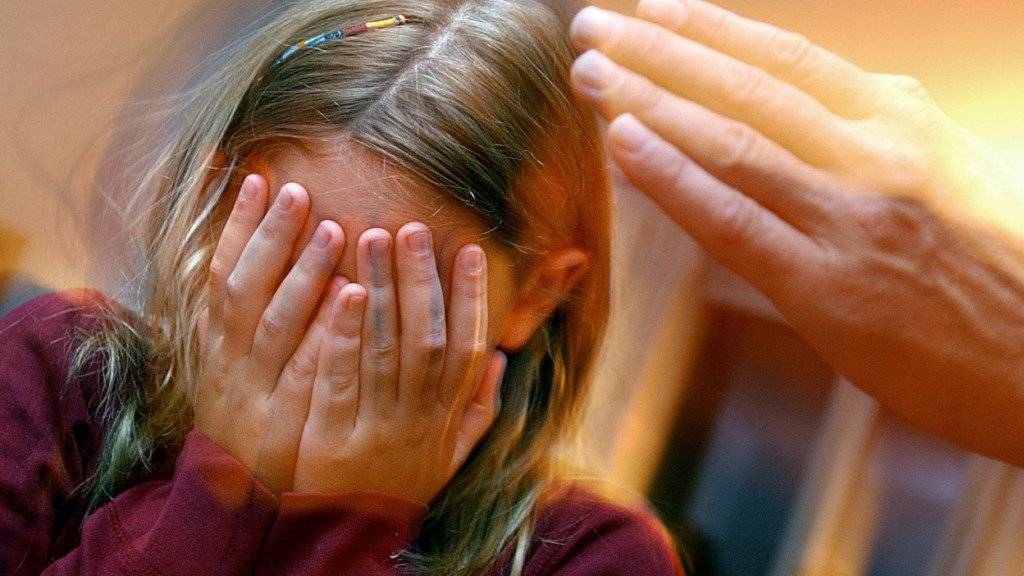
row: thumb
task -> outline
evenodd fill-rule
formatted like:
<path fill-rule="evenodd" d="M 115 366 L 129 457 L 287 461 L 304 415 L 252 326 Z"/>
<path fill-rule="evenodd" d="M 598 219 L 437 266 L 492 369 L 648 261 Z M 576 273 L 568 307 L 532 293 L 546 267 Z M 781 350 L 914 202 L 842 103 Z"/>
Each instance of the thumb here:
<path fill-rule="evenodd" d="M 466 407 L 457 436 L 451 464 L 452 474 L 459 469 L 468 457 L 472 450 L 491 426 L 496 418 L 501 384 L 507 365 L 507 357 L 502 351 L 495 351 L 490 360 L 481 383 L 478 388 L 475 395 Z"/>

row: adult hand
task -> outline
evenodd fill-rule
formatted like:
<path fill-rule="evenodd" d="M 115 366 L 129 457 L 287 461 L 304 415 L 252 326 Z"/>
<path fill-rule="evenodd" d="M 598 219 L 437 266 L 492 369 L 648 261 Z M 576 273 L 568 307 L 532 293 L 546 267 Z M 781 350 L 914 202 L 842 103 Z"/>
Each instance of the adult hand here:
<path fill-rule="evenodd" d="M 1016 239 L 998 236 L 1019 228 L 1022 212 L 1018 191 L 989 151 L 944 116 L 914 79 L 867 73 L 797 35 L 742 18 L 700 0 L 640 0 L 635 19 L 588 7 L 577 16 L 571 34 L 584 53 L 573 68 L 574 86 L 611 122 L 608 135 L 611 154 L 627 176 L 715 257 L 761 290 L 822 357 L 897 415 L 960 446 L 1024 466 L 1024 259 Z"/>
<path fill-rule="evenodd" d="M 291 488 L 299 443 L 306 416 L 312 382 L 307 377 L 307 367 L 316 365 L 320 341 L 333 299 L 343 281 L 330 282 L 344 247 L 344 233 L 338 224 L 324 220 L 294 266 L 288 269 L 289 259 L 308 212 L 309 196 L 299 184 L 286 184 L 268 212 L 266 180 L 256 174 L 246 177 L 213 256 L 208 283 L 208 307 L 200 322 L 201 370 L 198 384 L 194 427 L 248 467 L 270 489 L 278 494 Z M 324 305 L 319 304 L 325 289 L 329 292 Z"/>
<path fill-rule="evenodd" d="M 427 504 L 447 484 L 494 421 L 498 389 L 504 369 L 504 355 L 488 353 L 486 256 L 478 245 L 465 245 L 456 256 L 447 319 L 429 228 L 415 222 L 400 229 L 393 241 L 387 230 L 371 229 L 361 235 L 357 250 L 358 281 L 339 290 L 315 368 L 312 400 L 300 446 L 293 490 L 301 492 L 375 491 Z"/>

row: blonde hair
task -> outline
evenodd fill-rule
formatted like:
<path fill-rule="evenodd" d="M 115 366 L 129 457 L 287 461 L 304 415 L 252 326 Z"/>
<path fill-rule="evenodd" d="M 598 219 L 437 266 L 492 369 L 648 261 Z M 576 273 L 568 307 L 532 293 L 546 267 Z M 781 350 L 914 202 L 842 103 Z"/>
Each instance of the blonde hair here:
<path fill-rule="evenodd" d="M 176 448 L 191 427 L 191 406 L 197 374 L 197 320 L 205 305 L 208 266 L 245 159 L 277 147 L 316 151 L 317 143 L 345 139 L 370 151 L 413 178 L 446 194 L 449 200 L 474 215 L 525 271 L 549 249 L 575 245 L 590 254 L 590 271 L 525 348 L 511 356 L 501 393 L 501 408 L 494 427 L 432 507 L 414 549 L 405 552 L 408 564 L 428 574 L 471 575 L 487 573 L 499 560 L 510 560 L 513 575 L 523 571 L 537 509 L 559 478 L 555 447 L 564 446 L 578 428 L 589 373 L 603 337 L 609 306 L 609 192 L 601 141 L 592 115 L 570 90 L 568 72 L 574 55 L 566 35 L 566 22 L 551 8 L 535 0 L 317 0 L 298 4 L 261 28 L 245 45 L 236 47 L 225 66 L 182 96 L 178 109 L 188 111 L 139 187 L 157 191 L 148 201 L 147 267 L 139 320 L 110 319 L 107 329 L 91 336 L 78 351 L 79 366 L 98 352 L 104 355 L 105 411 L 109 429 L 98 470 L 91 486 L 94 506 L 109 498 L 161 450 Z M 276 67 L 269 66 L 287 46 L 328 31 L 394 14 L 404 14 L 409 24 L 330 42 L 300 52 Z M 227 170 L 210 169 L 217 151 L 227 157 Z"/>

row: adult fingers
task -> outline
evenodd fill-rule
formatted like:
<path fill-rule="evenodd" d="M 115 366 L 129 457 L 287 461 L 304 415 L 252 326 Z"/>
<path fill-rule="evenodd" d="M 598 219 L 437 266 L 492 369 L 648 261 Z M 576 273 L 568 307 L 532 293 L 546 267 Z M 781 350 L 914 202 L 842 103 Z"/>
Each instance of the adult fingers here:
<path fill-rule="evenodd" d="M 440 376 L 444 361 L 447 336 L 445 317 L 444 298 L 436 266 L 430 230 L 422 223 L 411 223 L 401 228 L 396 235 L 395 241 L 401 328 L 401 347 L 399 396 L 401 404 L 415 410 L 420 410 L 424 400 L 432 402 L 437 400 L 436 388 L 440 383 Z"/>
<path fill-rule="evenodd" d="M 753 127 L 813 165 L 828 166 L 846 148 L 850 130 L 842 120 L 806 93 L 760 69 L 646 21 L 588 7 L 577 16 L 573 25 L 573 39 L 581 49 L 595 48 L 615 62 L 645 77 L 665 89 Z"/>
<path fill-rule="evenodd" d="M 870 74 L 844 59 L 814 44 L 802 35 L 764 23 L 744 18 L 703 0 L 640 0 L 635 11 L 638 16 L 757 67 L 800 88 L 820 101 L 837 114 L 851 118 L 860 118 L 869 114 L 873 106 L 877 85 Z"/>
<path fill-rule="evenodd" d="M 279 374 L 291 357 L 308 329 L 308 323 L 322 297 L 324 289 L 332 275 L 341 257 L 344 245 L 344 233 L 339 225 L 331 221 L 324 221 L 319 224 L 310 241 L 295 264 L 281 283 L 259 321 L 253 343 L 253 356 L 262 369 L 272 374 Z M 312 365 L 306 365 L 305 370 L 311 373 Z"/>
<path fill-rule="evenodd" d="M 224 227 L 211 261 L 208 284 L 209 327 L 219 332 L 223 323 L 223 308 L 227 279 L 235 268 L 246 245 L 258 227 L 266 212 L 268 189 L 266 180 L 258 174 L 250 174 L 243 181 L 231 213 Z"/>
<path fill-rule="evenodd" d="M 441 384 L 438 390 L 438 400 L 449 412 L 456 415 L 455 425 L 461 417 L 462 408 L 472 395 L 485 365 L 485 357 L 487 353 L 487 328 L 488 324 L 487 297 L 487 270 L 485 254 L 480 246 L 472 244 L 462 247 L 456 258 L 450 290 L 451 294 L 448 315 L 448 344 Z"/>
<path fill-rule="evenodd" d="M 317 437 L 342 439 L 351 433 L 357 420 L 361 394 L 368 392 L 360 389 L 360 372 L 362 329 L 367 300 L 367 290 L 359 284 L 349 284 L 340 290 L 334 302 L 327 331 L 320 345 L 318 375 L 314 385 L 307 427 L 318 427 Z"/>
<path fill-rule="evenodd" d="M 580 57 L 574 65 L 572 75 L 575 86 L 609 120 L 626 113 L 631 114 L 723 182 L 740 190 L 800 229 L 809 229 L 819 224 L 829 215 L 826 209 L 829 199 L 821 194 L 826 178 L 822 172 L 806 164 L 746 124 L 721 116 L 700 105 L 672 94 L 631 71 L 623 69 L 599 52 L 592 50 Z"/>
<path fill-rule="evenodd" d="M 227 280 L 225 288 L 225 330 L 228 346 L 236 351 L 249 351 L 256 328 L 264 311 L 276 292 L 289 261 L 294 243 L 300 232 L 308 211 L 309 199 L 305 189 L 291 182 L 283 187 L 276 200 L 246 245 L 237 264 Z"/>
<path fill-rule="evenodd" d="M 392 236 L 384 229 L 369 229 L 360 237 L 357 252 L 358 283 L 368 290 L 367 317 L 362 326 L 361 382 L 370 388 L 360 398 L 360 410 L 373 410 L 379 413 L 389 412 L 396 406 L 398 395 L 399 343 L 398 336 L 398 314 L 392 267 Z"/>
<path fill-rule="evenodd" d="M 488 364 L 481 383 L 474 396 L 467 406 L 456 438 L 450 470 L 452 474 L 460 468 L 474 448 L 495 421 L 499 407 L 501 385 L 507 363 L 507 359 L 504 353 L 497 351 L 492 356 Z"/>
<path fill-rule="evenodd" d="M 778 297 L 789 279 L 803 270 L 814 269 L 820 251 L 814 241 L 744 194 L 725 185 L 633 117 L 626 114 L 612 122 L 608 130 L 610 153 L 625 174 L 638 189 L 647 194 L 716 259 L 761 289 L 770 297 Z"/>

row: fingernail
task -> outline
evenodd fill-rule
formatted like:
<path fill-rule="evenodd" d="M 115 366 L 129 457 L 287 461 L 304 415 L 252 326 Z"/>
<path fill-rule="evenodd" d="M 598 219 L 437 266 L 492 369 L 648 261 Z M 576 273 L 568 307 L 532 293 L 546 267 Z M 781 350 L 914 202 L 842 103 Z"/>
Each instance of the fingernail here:
<path fill-rule="evenodd" d="M 617 71 L 616 65 L 608 58 L 596 50 L 589 50 L 577 59 L 572 68 L 572 76 L 578 85 L 590 91 L 597 92 L 606 88 Z"/>
<path fill-rule="evenodd" d="M 315 246 L 322 249 L 327 247 L 331 239 L 332 235 L 326 223 L 320 223 L 318 226 L 313 238 L 313 242 Z"/>
<path fill-rule="evenodd" d="M 608 31 L 612 25 L 614 16 L 599 8 L 592 6 L 588 6 L 579 12 L 574 19 L 570 28 L 570 34 L 573 40 L 581 49 L 597 46 L 602 38 L 607 36 Z"/>
<path fill-rule="evenodd" d="M 370 242 L 370 250 L 371 256 L 377 259 L 381 259 L 387 256 L 389 245 L 389 236 L 380 236 L 382 237 L 373 238 Z"/>
<path fill-rule="evenodd" d="M 464 270 L 471 275 L 479 274 L 482 268 L 483 258 L 483 254 L 482 249 L 478 246 L 474 246 L 465 250 L 462 256 L 462 265 Z"/>
<path fill-rule="evenodd" d="M 294 201 L 294 192 L 290 185 L 286 185 L 281 190 L 278 196 L 276 204 L 279 209 L 284 210 L 288 210 L 292 205 Z"/>
<path fill-rule="evenodd" d="M 409 248 L 418 254 L 423 255 L 427 254 L 430 250 L 431 241 L 429 232 L 426 227 L 420 226 L 406 238 L 407 240 Z"/>
<path fill-rule="evenodd" d="M 616 119 L 609 127 L 608 139 L 615 146 L 628 152 L 637 152 L 650 138 L 651 132 L 633 116 L 629 114 L 625 114 Z"/>

